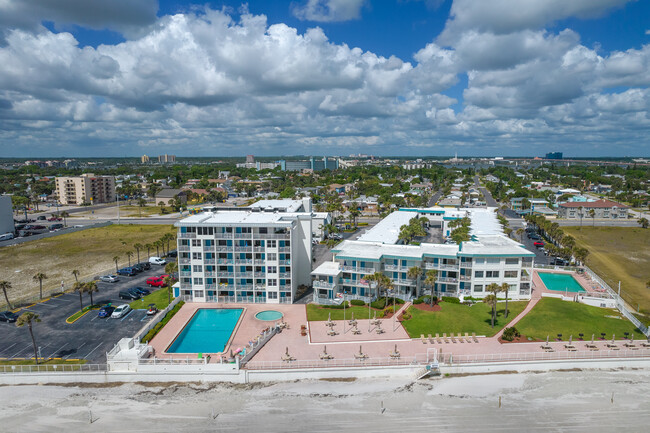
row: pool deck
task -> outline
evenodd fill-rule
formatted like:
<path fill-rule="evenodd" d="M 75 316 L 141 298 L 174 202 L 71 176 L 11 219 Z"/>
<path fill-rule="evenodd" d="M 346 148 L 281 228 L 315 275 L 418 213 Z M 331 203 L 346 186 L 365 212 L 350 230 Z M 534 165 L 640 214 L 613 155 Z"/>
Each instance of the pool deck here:
<path fill-rule="evenodd" d="M 579 285 L 583 288 L 585 292 L 567 292 L 573 295 L 581 294 L 582 295 L 587 295 L 590 293 L 602 293 L 607 292 L 585 274 L 581 274 L 571 271 L 549 269 L 545 269 L 540 272 L 547 273 L 570 275 L 574 278 Z M 562 291 L 548 289 L 539 275 L 536 269 L 533 274 L 533 285 L 541 292 L 546 293 L 550 293 L 555 295 L 565 293 Z"/>

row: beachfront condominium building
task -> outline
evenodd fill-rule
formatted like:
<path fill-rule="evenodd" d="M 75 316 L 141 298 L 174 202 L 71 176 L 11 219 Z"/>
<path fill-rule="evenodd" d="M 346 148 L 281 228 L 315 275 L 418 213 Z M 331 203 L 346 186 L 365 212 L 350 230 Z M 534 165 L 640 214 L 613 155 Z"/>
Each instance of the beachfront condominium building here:
<path fill-rule="evenodd" d="M 59 203 L 66 205 L 74 205 L 103 203 L 115 201 L 115 178 L 112 176 L 96 176 L 90 173 L 79 176 L 71 177 L 57 177 L 55 182 L 56 188 L 56 193 Z"/>
<path fill-rule="evenodd" d="M 179 282 L 174 289 L 176 295 L 195 302 L 244 302 L 267 303 L 293 303 L 299 285 L 309 285 L 312 255 L 312 213 L 299 206 L 300 200 L 297 205 L 284 212 L 269 203 L 248 210 L 220 211 L 204 212 L 184 219 L 175 224 L 178 229 L 178 250 Z"/>
<path fill-rule="evenodd" d="M 312 272 L 315 301 L 323 303 L 333 302 L 342 297 L 361 298 L 368 301 L 378 295 L 377 288 L 366 277 L 375 273 L 382 273 L 391 279 L 394 293 L 400 298 L 409 299 L 431 292 L 432 288 L 423 284 L 428 270 L 436 270 L 437 274 L 433 292 L 440 296 L 469 296 L 481 298 L 488 294 L 487 287 L 492 283 L 508 285 L 508 295 L 510 299 L 530 299 L 533 264 L 535 254 L 525 249 L 522 245 L 503 234 L 493 209 L 460 209 L 429 208 L 425 209 L 405 209 L 391 214 L 370 230 L 356 240 L 346 240 L 332 249 L 334 260 L 322 264 Z M 410 221 L 414 216 L 427 217 L 430 235 L 438 228 L 446 238 L 452 232 L 449 222 L 468 216 L 471 221 L 470 232 L 471 240 L 460 244 L 450 243 L 445 244 L 429 242 L 429 236 L 420 245 L 404 245 L 399 238 L 400 227 Z M 419 268 L 418 275 L 409 274 L 409 269 Z"/>
<path fill-rule="evenodd" d="M 175 155 L 171 155 L 165 154 L 163 155 L 159 155 L 158 158 L 158 162 L 163 164 L 168 163 L 175 163 L 176 161 L 176 157 Z"/>

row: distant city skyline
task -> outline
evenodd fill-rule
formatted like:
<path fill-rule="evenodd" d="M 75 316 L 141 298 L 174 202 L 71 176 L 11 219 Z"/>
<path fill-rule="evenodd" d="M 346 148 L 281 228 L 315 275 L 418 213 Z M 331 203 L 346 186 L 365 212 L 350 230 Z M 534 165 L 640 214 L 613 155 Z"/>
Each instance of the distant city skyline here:
<path fill-rule="evenodd" d="M 562 152 L 565 157 L 648 157 L 650 148 L 650 2 L 630 0 L 383 0 L 212 1 L 172 0 L 61 0 L 52 4 L 36 0 L 8 0 L 0 4 L 0 150 L 4 157 L 45 158 L 53 153 L 67 157 L 133 157 L 167 155 L 182 157 L 222 157 L 315 155 L 332 156 L 360 153 L 382 156 L 478 156 L 542 157 L 549 152 Z"/>

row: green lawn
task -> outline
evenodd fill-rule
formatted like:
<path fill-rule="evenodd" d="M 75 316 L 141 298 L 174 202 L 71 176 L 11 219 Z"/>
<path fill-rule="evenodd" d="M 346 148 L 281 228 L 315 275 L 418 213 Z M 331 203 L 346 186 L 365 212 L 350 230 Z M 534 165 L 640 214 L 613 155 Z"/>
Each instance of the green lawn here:
<path fill-rule="evenodd" d="M 307 315 L 308 321 L 327 321 L 330 313 L 331 315 L 331 320 L 343 320 L 343 316 L 344 310 L 340 309 L 334 309 L 322 308 L 315 304 L 307 304 Z M 368 319 L 368 306 L 363 307 L 355 306 L 345 309 L 345 315 L 346 319 L 350 319 L 353 312 L 356 319 Z M 382 310 L 377 310 L 371 309 L 371 318 L 376 313 L 379 318 Z"/>
<path fill-rule="evenodd" d="M 486 303 L 477 303 L 472 306 L 444 302 L 440 303 L 441 311 L 433 312 L 421 311 L 414 307 L 409 308 L 412 318 L 401 323 L 411 338 L 419 338 L 421 334 L 425 335 L 439 333 L 470 333 L 474 332 L 478 335 L 493 336 L 524 309 L 528 302 L 523 301 L 510 302 L 508 304 L 509 314 L 508 319 L 504 319 L 505 307 L 505 302 L 497 303 L 497 315 L 494 328 L 491 328 L 491 309 Z"/>
<path fill-rule="evenodd" d="M 583 222 L 583 227 L 563 227 L 564 232 L 574 237 L 578 246 L 586 248 L 589 252 L 586 262 L 589 267 L 608 283 L 611 287 L 617 289 L 619 280 L 621 283 L 621 295 L 634 309 L 639 308 L 642 314 L 650 315 L 650 291 L 646 287 L 646 282 L 650 280 L 650 229 L 645 229 L 634 227 L 591 227 L 587 217 Z"/>
<path fill-rule="evenodd" d="M 579 333 L 583 333 L 585 339 L 590 338 L 593 333 L 598 338 L 602 332 L 606 332 L 606 337 L 611 339 L 613 333 L 618 338 L 624 338 L 624 332 L 634 333 L 635 338 L 645 338 L 639 331 L 635 329 L 634 325 L 625 318 L 621 319 L 610 318 L 605 316 L 621 316 L 617 310 L 600 308 L 573 302 L 569 302 L 551 298 L 543 298 L 535 306 L 516 326 L 517 330 L 523 335 L 544 341 L 549 334 L 553 338 L 560 332 L 566 340 L 571 335 L 577 339 Z"/>
<path fill-rule="evenodd" d="M 167 289 L 163 287 L 142 298 L 138 300 L 133 301 L 129 304 L 132 309 L 146 309 L 148 305 L 152 303 L 156 304 L 157 308 L 161 310 L 165 308 L 169 305 L 168 298 L 169 300 Z M 173 300 L 173 296 L 170 298 Z"/>

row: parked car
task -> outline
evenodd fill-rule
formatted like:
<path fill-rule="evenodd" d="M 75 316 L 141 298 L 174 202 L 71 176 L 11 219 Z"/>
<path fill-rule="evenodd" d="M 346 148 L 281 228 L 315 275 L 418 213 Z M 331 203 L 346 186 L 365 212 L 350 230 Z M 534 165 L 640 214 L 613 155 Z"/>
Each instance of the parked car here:
<path fill-rule="evenodd" d="M 50 226 L 50 231 L 55 231 L 60 230 L 64 228 L 63 224 L 59 223 L 55 223 Z"/>
<path fill-rule="evenodd" d="M 0 241 L 13 239 L 14 238 L 14 234 L 10 232 L 0 235 Z"/>
<path fill-rule="evenodd" d="M 105 305 L 107 306 L 103 306 L 99 309 L 98 316 L 100 318 L 107 318 L 111 316 L 115 309 L 116 308 L 110 305 Z"/>
<path fill-rule="evenodd" d="M 37 219 L 38 220 L 44 221 L 47 220 L 46 216 L 40 215 L 42 216 L 38 216 Z"/>
<path fill-rule="evenodd" d="M 10 311 L 2 311 L 4 312 L 0 312 L 0 321 L 8 322 L 12 323 L 16 321 L 19 316 L 16 314 Z"/>
<path fill-rule="evenodd" d="M 48 218 L 48 221 L 52 222 L 57 221 L 62 221 L 62 218 L 55 216 L 51 216 L 53 217 Z"/>
<path fill-rule="evenodd" d="M 145 269 L 138 264 L 135 264 L 131 267 L 138 273 L 145 271 L 143 270 Z"/>
<path fill-rule="evenodd" d="M 159 257 L 154 256 L 149 258 L 149 263 L 159 265 L 165 265 L 166 263 L 167 262 L 163 259 Z"/>
<path fill-rule="evenodd" d="M 133 276 L 135 276 L 137 273 L 134 269 L 130 267 L 126 267 L 126 268 L 119 269 L 117 272 L 118 275 Z"/>
<path fill-rule="evenodd" d="M 341 240 L 343 239 L 343 236 L 341 234 L 337 233 L 330 233 L 329 236 L 330 239 Z"/>
<path fill-rule="evenodd" d="M 118 277 L 115 275 L 105 275 L 99 277 L 99 280 L 103 282 L 114 283 L 118 281 L 119 281 L 119 277 Z"/>
<path fill-rule="evenodd" d="M 152 287 L 161 287 L 165 285 L 164 280 L 163 278 L 159 277 L 151 277 L 146 280 L 146 284 L 147 284 Z"/>
<path fill-rule="evenodd" d="M 128 290 L 124 290 L 119 292 L 119 297 L 120 299 L 131 300 L 135 300 L 140 299 L 141 296 L 138 293 L 132 292 Z"/>
<path fill-rule="evenodd" d="M 158 309 L 155 304 L 149 304 L 146 314 L 149 315 L 155 315 L 158 311 Z"/>
<path fill-rule="evenodd" d="M 143 287 L 136 286 L 128 290 L 130 291 L 132 290 L 139 294 L 143 297 L 150 294 L 151 292 L 151 291 Z"/>
<path fill-rule="evenodd" d="M 119 306 L 111 313 L 111 318 L 121 318 L 128 314 L 131 310 L 131 308 L 128 304 L 124 304 Z"/>
<path fill-rule="evenodd" d="M 528 238 L 534 240 L 540 240 L 541 238 L 538 234 L 534 233 L 532 233 L 528 235 Z"/>
<path fill-rule="evenodd" d="M 145 270 L 149 270 L 151 268 L 151 264 L 148 262 L 141 262 L 137 264 L 139 265 Z"/>
<path fill-rule="evenodd" d="M 176 258 L 177 256 L 177 250 L 172 250 L 167 253 L 167 257 Z"/>
<path fill-rule="evenodd" d="M 540 240 L 537 240 L 532 244 L 536 247 L 542 247 L 546 244 L 544 242 Z"/>

